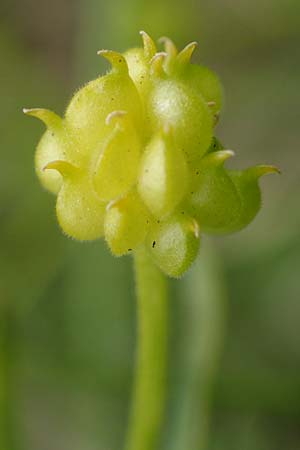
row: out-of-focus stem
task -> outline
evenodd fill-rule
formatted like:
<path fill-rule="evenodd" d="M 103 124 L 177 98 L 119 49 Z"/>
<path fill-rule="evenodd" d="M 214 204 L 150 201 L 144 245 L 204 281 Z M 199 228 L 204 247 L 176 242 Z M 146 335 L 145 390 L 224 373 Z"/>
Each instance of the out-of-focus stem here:
<path fill-rule="evenodd" d="M 165 399 L 168 330 L 167 324 L 168 318 L 167 307 L 167 283 L 165 277 L 153 263 L 144 249 L 139 249 L 135 254 L 135 267 L 137 302 L 138 333 L 136 371 L 132 407 L 125 450 L 156 450 L 164 415 Z"/>
<path fill-rule="evenodd" d="M 183 303 L 181 318 L 182 322 L 181 331 L 182 335 L 181 344 L 179 367 L 178 372 L 182 374 L 180 378 L 180 386 L 171 428 L 167 445 L 167 450 L 206 450 L 208 446 L 213 395 L 213 391 L 223 342 L 225 317 L 226 298 L 221 269 L 216 252 L 209 243 L 205 242 L 201 250 L 200 257 L 182 282 Z"/>

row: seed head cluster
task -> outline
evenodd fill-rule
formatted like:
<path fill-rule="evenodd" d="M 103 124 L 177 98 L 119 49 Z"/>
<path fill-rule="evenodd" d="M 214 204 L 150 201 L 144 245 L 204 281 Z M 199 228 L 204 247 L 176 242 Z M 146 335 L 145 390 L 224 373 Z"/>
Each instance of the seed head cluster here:
<path fill-rule="evenodd" d="M 113 254 L 119 256 L 133 251 L 143 245 L 163 272 L 172 277 L 179 277 L 190 267 L 198 252 L 201 233 L 219 234 L 230 233 L 242 229 L 252 221 L 261 207 L 261 195 L 258 183 L 260 175 L 278 171 L 275 167 L 262 165 L 239 171 L 226 169 L 223 163 L 235 153 L 223 148 L 215 136 L 214 128 L 219 118 L 222 104 L 222 87 L 216 75 L 208 68 L 190 62 L 196 46 L 194 41 L 179 52 L 170 38 L 161 38 L 164 51 L 158 51 L 154 42 L 145 32 L 141 32 L 144 47 L 131 49 L 123 54 L 103 49 L 97 53 L 111 63 L 111 71 L 90 82 L 75 93 L 62 118 L 47 109 L 25 109 L 25 113 L 43 121 L 47 128 L 37 147 L 35 162 L 37 175 L 45 188 L 57 195 L 56 210 L 59 224 L 66 234 L 78 240 L 92 240 L 104 237 Z"/>

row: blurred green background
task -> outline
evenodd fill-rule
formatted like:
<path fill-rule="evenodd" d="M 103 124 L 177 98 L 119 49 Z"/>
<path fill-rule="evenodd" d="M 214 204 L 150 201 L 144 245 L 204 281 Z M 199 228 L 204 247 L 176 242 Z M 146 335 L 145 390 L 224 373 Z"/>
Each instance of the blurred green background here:
<path fill-rule="evenodd" d="M 300 0 L 208 0 L 196 1 L 76 0 L 0 0 L 0 128 L 0 342 L 0 450 L 113 450 L 122 448 L 133 375 L 135 339 L 135 303 L 131 258 L 112 258 L 103 242 L 80 244 L 63 236 L 58 228 L 54 213 L 55 198 L 41 189 L 34 173 L 33 161 L 34 149 L 43 131 L 43 125 L 22 115 L 21 107 L 47 107 L 61 114 L 75 89 L 108 68 L 95 53 L 100 48 L 112 48 L 121 51 L 140 44 L 139 30 L 144 29 L 156 39 L 163 35 L 171 36 L 180 47 L 193 40 L 200 42 L 194 59 L 215 69 L 223 81 L 226 100 L 217 133 L 227 147 L 236 150 L 237 156 L 230 166 L 239 167 L 269 162 L 282 168 L 282 177 L 270 176 L 263 180 L 264 207 L 254 222 L 245 230 L 233 236 L 204 240 L 200 260 L 183 280 L 171 283 L 170 316 L 170 364 L 168 398 L 168 414 L 161 446 L 165 450 L 295 450 L 300 448 L 300 169 L 299 143 L 300 93 Z M 10 444 L 1 444 L 1 433 L 10 436 Z M 205 445 L 197 441 L 204 434 Z"/>

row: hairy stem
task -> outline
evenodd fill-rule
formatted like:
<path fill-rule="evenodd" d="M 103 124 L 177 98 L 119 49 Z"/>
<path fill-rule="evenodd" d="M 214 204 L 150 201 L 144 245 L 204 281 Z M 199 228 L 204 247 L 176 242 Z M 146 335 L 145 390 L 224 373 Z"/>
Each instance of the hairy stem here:
<path fill-rule="evenodd" d="M 135 382 L 131 414 L 126 446 L 126 450 L 156 450 L 164 414 L 167 354 L 167 342 L 168 338 L 167 327 L 168 316 L 167 309 L 167 283 L 165 277 L 153 263 L 144 249 L 139 249 L 135 254 L 135 266 L 137 301 L 138 341 Z"/>

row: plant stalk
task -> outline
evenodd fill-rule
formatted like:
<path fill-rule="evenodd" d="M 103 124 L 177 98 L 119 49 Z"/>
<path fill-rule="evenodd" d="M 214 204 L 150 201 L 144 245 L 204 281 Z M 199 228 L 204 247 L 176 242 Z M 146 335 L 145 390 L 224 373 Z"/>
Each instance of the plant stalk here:
<path fill-rule="evenodd" d="M 141 248 L 135 252 L 134 260 L 135 268 L 137 303 L 137 333 L 138 337 L 135 380 L 131 413 L 125 450 L 156 450 L 161 431 L 165 407 L 167 352 L 168 339 L 167 284 L 166 278 L 151 260 L 145 249 Z"/>
<path fill-rule="evenodd" d="M 172 426 L 168 433 L 171 437 L 168 441 L 167 450 L 207 450 L 210 439 L 210 424 L 212 411 L 214 390 L 225 333 L 226 311 L 226 291 L 220 258 L 210 243 L 205 241 L 200 256 L 181 284 L 184 300 L 181 316 L 182 327 L 181 336 L 181 349 L 178 349 L 179 359 L 178 373 L 181 373 L 181 381 L 173 416 Z"/>

